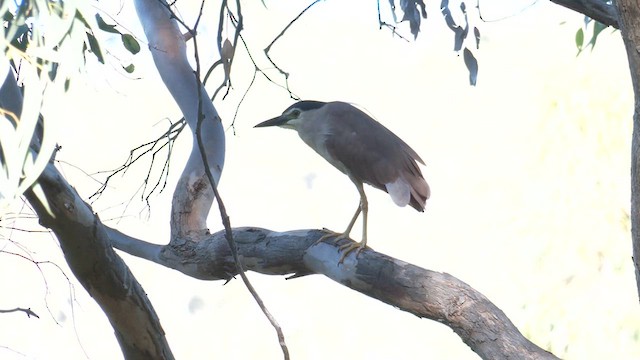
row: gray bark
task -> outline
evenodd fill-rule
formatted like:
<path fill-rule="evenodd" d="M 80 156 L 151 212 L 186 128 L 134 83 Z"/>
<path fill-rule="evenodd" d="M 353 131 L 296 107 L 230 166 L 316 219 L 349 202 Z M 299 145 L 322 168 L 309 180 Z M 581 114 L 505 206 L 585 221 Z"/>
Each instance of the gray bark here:
<path fill-rule="evenodd" d="M 613 5 L 603 0 L 550 0 L 557 4 L 583 14 L 608 26 L 611 26 L 615 28 L 620 28 L 618 21 L 618 16 Z"/>
<path fill-rule="evenodd" d="M 621 34 L 626 48 L 635 99 L 633 122 L 631 158 L 631 209 L 630 218 L 632 227 L 631 232 L 632 238 L 633 260 L 636 277 L 636 286 L 640 296 L 640 90 L 639 86 L 640 74 L 640 54 L 638 50 L 640 47 L 640 2 L 631 0 L 619 0 L 615 2 L 619 13 Z"/>
<path fill-rule="evenodd" d="M 337 264 L 341 256 L 338 246 L 349 240 L 342 240 L 337 244 L 330 242 L 315 243 L 324 233 L 318 230 L 300 230 L 285 232 L 278 232 L 257 228 L 235 228 L 233 234 L 243 263 L 246 269 L 270 275 L 285 275 L 292 274 L 296 277 L 313 274 L 320 274 L 361 293 L 418 316 L 440 322 L 453 329 L 471 349 L 484 359 L 557 359 L 554 355 L 538 347 L 523 336 L 503 312 L 485 297 L 465 283 L 448 274 L 430 271 L 368 249 L 364 250 L 357 258 L 352 254 L 346 257 L 343 264 Z M 237 273 L 223 231 L 197 242 L 186 239 L 174 239 L 166 246 L 147 243 L 110 229 L 110 235 L 115 247 L 129 253 L 177 270 L 196 278 L 206 280 L 229 280 Z"/>
<path fill-rule="evenodd" d="M 206 233 L 206 221 L 215 195 L 206 174 L 202 155 L 198 149 L 198 142 L 196 132 L 199 123 L 201 138 L 206 154 L 209 169 L 215 182 L 219 183 L 224 164 L 225 152 L 225 137 L 224 130 L 217 112 L 212 103 L 207 92 L 189 63 L 186 51 L 185 38 L 181 32 L 177 23 L 164 0 L 135 0 L 135 6 L 149 44 L 149 49 L 162 80 L 181 110 L 191 130 L 193 138 L 193 149 L 174 192 L 171 217 L 171 237 L 202 236 Z"/>
<path fill-rule="evenodd" d="M 59 241 L 66 260 L 71 270 L 82 285 L 95 300 L 108 317 L 126 359 L 174 359 L 156 313 L 141 286 L 122 259 L 117 255 L 111 246 L 107 230 L 98 217 L 63 178 L 53 165 L 49 164 L 38 180 L 46 196 L 46 204 L 30 190 L 24 194 L 38 216 L 41 224 L 53 231 Z"/>

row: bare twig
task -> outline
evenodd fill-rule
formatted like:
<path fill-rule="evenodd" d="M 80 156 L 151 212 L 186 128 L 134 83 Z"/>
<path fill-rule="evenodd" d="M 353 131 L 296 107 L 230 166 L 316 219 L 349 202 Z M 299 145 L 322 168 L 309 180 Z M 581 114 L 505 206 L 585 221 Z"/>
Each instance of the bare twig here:
<path fill-rule="evenodd" d="M 235 121 L 237 117 L 240 107 L 244 101 L 249 91 L 252 87 L 255 82 L 257 75 L 259 69 L 255 68 L 252 78 L 247 88 L 243 94 L 236 108 L 231 125 L 231 126 L 234 130 L 234 134 L 235 132 Z"/>
<path fill-rule="evenodd" d="M 226 64 L 227 59 L 225 59 L 223 52 L 223 47 L 222 34 L 225 15 L 225 10 L 229 11 L 227 4 L 227 0 L 223 0 L 220 6 L 219 20 L 217 36 L 217 45 L 220 57 L 220 59 L 213 64 L 207 72 L 202 83 L 206 83 L 209 76 L 216 67 L 221 64 L 223 65 L 224 79 L 217 89 L 215 91 L 211 99 L 214 100 L 218 93 L 223 87 L 227 86 L 231 87 L 230 74 L 230 65 L 231 59 L 227 60 L 230 62 Z M 225 66 L 228 66 L 229 71 L 226 69 L 224 69 Z"/>
<path fill-rule="evenodd" d="M 9 347 L 2 345 L 0 345 L 0 349 L 5 349 L 3 350 L 9 351 L 24 358 L 28 358 L 26 354 L 20 352 Z"/>
<path fill-rule="evenodd" d="M 49 305 L 48 297 L 50 294 L 48 281 L 44 271 L 41 265 L 51 265 L 60 272 L 67 282 L 69 291 L 70 307 L 73 323 L 73 327 L 78 345 L 87 358 L 88 356 L 79 336 L 75 316 L 75 307 L 73 304 L 75 301 L 75 290 L 73 284 L 63 269 L 57 263 L 47 260 L 43 261 L 39 261 L 34 258 L 30 250 L 22 244 L 8 238 L 4 240 L 16 247 L 23 253 L 19 253 L 6 250 L 4 245 L 0 248 L 0 254 L 15 256 L 32 263 L 37 269 L 42 279 L 44 287 L 44 292 L 43 299 L 45 307 L 51 318 L 57 325 L 60 325 L 53 313 Z M 18 214 L 7 219 L 6 217 L 2 220 L 13 220 L 13 227 L 7 227 L 11 235 L 15 228 L 15 220 L 22 219 L 36 218 L 22 213 L 25 206 L 29 208 L 32 212 L 36 211 L 30 207 L 28 203 L 24 202 L 22 208 Z M 53 235 L 49 229 L 39 231 L 35 230 L 17 229 L 22 231 L 47 233 Z"/>
<path fill-rule="evenodd" d="M 392 35 L 397 36 L 401 39 L 407 41 L 405 42 L 409 42 L 409 40 L 397 32 L 397 27 L 382 20 L 381 16 L 380 5 L 380 0 L 377 0 L 377 9 L 379 25 L 379 29 L 381 29 L 384 27 L 386 27 L 390 29 L 392 33 Z M 393 7 L 391 11 L 394 11 Z"/>
<path fill-rule="evenodd" d="M 46 260 L 44 261 L 38 261 L 31 257 L 31 254 L 27 253 L 27 255 L 22 254 L 5 250 L 1 250 L 0 253 L 4 254 L 18 257 L 30 262 L 35 265 L 39 272 L 43 282 L 44 288 L 44 300 L 46 308 L 50 315 L 53 320 L 59 325 L 49 306 L 49 301 L 48 303 L 47 297 L 50 293 L 49 289 L 49 285 L 43 269 L 42 270 L 42 265 L 50 265 L 57 269 L 62 275 L 66 280 L 69 286 L 70 291 L 73 293 L 74 289 L 72 282 L 64 271 L 59 265 L 54 262 Z M 28 251 L 20 247 L 19 248 L 24 251 Z"/>
<path fill-rule="evenodd" d="M 288 81 L 289 73 L 283 70 L 273 61 L 269 55 L 269 52 L 271 48 L 279 38 L 281 38 L 285 33 L 303 14 L 321 0 L 315 0 L 303 10 L 292 20 L 288 23 L 285 27 L 272 41 L 264 50 L 265 56 L 269 61 L 285 78 L 286 88 L 289 89 Z M 291 93 L 289 95 L 293 97 Z"/>
<path fill-rule="evenodd" d="M 251 81 L 249 85 L 245 91 L 241 99 L 236 108 L 234 116 L 231 123 L 230 127 L 235 128 L 235 121 L 240 107 L 253 85 L 255 81 L 256 77 L 258 73 L 262 74 L 266 80 L 279 87 L 285 90 L 293 100 L 300 100 L 300 97 L 295 94 L 289 87 L 288 83 L 285 78 L 285 85 L 280 84 L 275 81 L 266 74 L 257 64 L 251 53 L 244 37 L 239 33 L 239 38 L 243 45 L 246 51 L 248 56 L 252 63 L 254 67 L 254 73 Z M 231 20 L 234 25 L 238 22 L 233 16 L 231 13 Z"/>
<path fill-rule="evenodd" d="M 29 318 L 32 317 L 39 318 L 39 316 L 29 308 L 24 309 L 26 308 L 15 307 L 17 308 L 5 310 L 1 309 L 0 308 L 0 313 L 7 313 L 16 312 L 20 311 L 25 313 Z"/>
<path fill-rule="evenodd" d="M 152 155 L 147 174 L 141 185 L 142 194 L 141 196 L 149 208 L 149 200 L 153 193 L 157 191 L 161 192 L 165 189 L 170 168 L 170 159 L 174 144 L 179 135 L 186 125 L 184 117 L 177 122 L 172 123 L 164 133 L 155 139 L 146 143 L 140 145 L 132 149 L 124 163 L 115 169 L 106 171 L 100 171 L 92 175 L 104 173 L 110 173 L 98 189 L 88 199 L 95 201 L 100 197 L 107 188 L 110 180 L 116 175 L 120 173 L 124 175 L 131 166 L 140 160 L 146 155 L 150 153 Z M 148 192 L 147 191 L 151 178 L 153 169 L 156 162 L 156 155 L 167 146 L 167 152 L 160 175 Z"/>
<path fill-rule="evenodd" d="M 198 50 L 198 43 L 195 34 L 202 15 L 202 12 L 205 1 L 202 0 L 199 14 L 192 30 L 188 28 L 189 32 L 193 34 L 194 54 L 196 63 L 195 78 L 195 83 L 197 87 L 198 101 L 198 116 L 196 130 L 196 137 L 198 146 L 202 159 L 206 174 L 211 186 L 218 205 L 223 225 L 225 229 L 225 236 L 227 240 L 238 272 L 245 285 L 269 321 L 276 331 L 278 338 L 285 360 L 289 360 L 289 354 L 282 330 L 277 321 L 268 310 L 260 297 L 246 275 L 243 265 L 239 258 L 236 245 L 233 236 L 229 217 L 220 195 L 217 189 L 217 185 L 211 171 L 202 139 L 201 128 L 204 117 L 202 109 L 202 87 L 200 81 L 200 64 Z M 218 119 L 211 119 L 211 121 L 220 121 L 219 117 Z M 242 29 L 239 25 L 237 32 Z M 238 1 L 238 11 L 240 5 Z"/>
<path fill-rule="evenodd" d="M 227 87 L 226 93 L 223 97 L 223 101 L 229 93 L 231 86 L 230 72 L 235 56 L 235 51 L 240 34 L 243 28 L 243 18 L 240 1 L 236 0 L 237 22 L 233 23 L 235 28 L 234 39 L 231 45 L 231 54 L 225 54 L 225 48 L 222 44 L 222 25 L 221 27 L 224 11 L 222 10 L 226 9 L 227 17 L 236 19 L 228 5 L 228 1 L 224 0 L 221 6 L 220 17 L 220 24 L 218 30 L 218 48 L 221 56 L 221 60 L 215 62 L 212 68 L 220 64 L 223 64 L 224 72 L 224 79 L 221 85 L 217 88 L 212 97 L 212 101 L 216 97 L 218 92 L 225 86 Z"/>
<path fill-rule="evenodd" d="M 41 229 L 37 230 L 21 228 L 13 226 L 6 226 L 0 225 L 0 228 L 12 231 L 15 231 L 27 233 L 49 233 L 50 231 L 45 229 Z"/>
<path fill-rule="evenodd" d="M 219 53 L 221 58 L 215 62 L 210 66 L 203 79 L 203 84 L 206 84 L 210 76 L 217 66 L 223 64 L 224 60 L 222 57 L 222 37 L 223 25 L 225 16 L 225 12 L 227 0 L 223 0 L 220 7 L 217 36 L 217 45 Z M 225 73 L 225 78 L 223 82 L 220 87 L 225 86 L 227 79 Z M 215 92 L 213 97 L 212 95 L 212 102 L 215 97 Z"/>
<path fill-rule="evenodd" d="M 85 170 L 78 166 L 67 161 L 63 160 L 55 159 L 54 161 L 59 164 L 63 164 L 72 168 L 79 171 L 88 178 L 101 185 L 105 184 L 99 180 L 93 175 L 86 172 Z"/>

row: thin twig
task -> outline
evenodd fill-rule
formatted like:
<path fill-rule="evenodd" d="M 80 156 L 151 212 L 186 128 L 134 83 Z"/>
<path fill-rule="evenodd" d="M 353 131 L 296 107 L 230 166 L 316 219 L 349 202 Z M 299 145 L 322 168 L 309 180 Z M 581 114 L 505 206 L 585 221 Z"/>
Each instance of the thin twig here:
<path fill-rule="evenodd" d="M 273 61 L 269 55 L 269 52 L 271 48 L 278 39 L 283 36 L 288 29 L 308 10 L 321 0 L 315 0 L 303 10 L 292 20 L 289 23 L 272 41 L 264 50 L 265 56 L 276 69 L 285 77 L 286 86 L 287 90 L 289 88 L 288 84 L 288 80 L 289 74 L 283 70 Z"/>
<path fill-rule="evenodd" d="M 252 87 L 256 79 L 258 71 L 254 71 L 252 78 L 246 90 L 239 101 L 235 111 L 231 125 L 232 129 L 233 127 L 235 133 L 235 128 L 234 126 L 239 110 L 240 107 L 244 101 L 249 91 Z"/>
<path fill-rule="evenodd" d="M 300 97 L 291 90 L 287 81 L 285 85 L 279 84 L 274 80 L 262 69 L 258 66 L 250 51 L 249 47 L 241 33 L 237 33 L 239 34 L 239 39 L 242 43 L 246 51 L 247 55 L 252 63 L 254 67 L 254 71 L 252 79 L 249 85 L 245 91 L 241 99 L 236 108 L 230 127 L 235 130 L 235 121 L 239 112 L 240 107 L 255 82 L 257 74 L 260 73 L 268 81 L 276 86 L 281 88 L 285 90 L 293 100 L 300 101 Z M 237 24 L 237 21 L 233 15 L 234 14 L 230 14 L 231 21 L 234 26 Z"/>
<path fill-rule="evenodd" d="M 54 315 L 49 306 L 47 298 L 50 293 L 49 289 L 49 285 L 43 269 L 42 270 L 42 265 L 51 265 L 57 269 L 67 281 L 69 287 L 73 292 L 73 285 L 68 276 L 60 266 L 54 262 L 46 260 L 42 261 L 35 260 L 27 250 L 21 247 L 18 247 L 23 251 L 27 252 L 27 255 L 5 250 L 0 250 L 0 254 L 15 256 L 21 258 L 30 262 L 35 265 L 40 274 L 43 282 L 44 288 L 44 299 L 45 305 L 52 319 L 59 325 Z M 12 242 L 12 240 L 8 240 Z"/>
<path fill-rule="evenodd" d="M 142 191 L 141 196 L 146 203 L 148 208 L 150 205 L 149 199 L 156 191 L 161 192 L 166 188 L 170 167 L 170 160 L 174 144 L 186 124 L 184 117 L 177 122 L 172 123 L 166 131 L 155 139 L 140 145 L 130 150 L 129 155 L 122 165 L 112 170 L 97 172 L 91 175 L 106 173 L 110 173 L 98 189 L 89 198 L 95 202 L 104 192 L 107 188 L 110 180 L 116 175 L 120 173 L 125 174 L 132 165 L 140 160 L 150 152 L 152 156 L 147 174 L 140 187 Z M 151 179 L 153 167 L 156 162 L 156 156 L 167 146 L 167 154 L 160 173 L 157 179 L 149 191 L 147 191 Z"/>
<path fill-rule="evenodd" d="M 411 42 L 396 31 L 397 27 L 382 20 L 381 16 L 380 5 L 380 0 L 377 0 L 377 8 L 379 25 L 379 29 L 382 29 L 383 26 L 389 28 L 394 36 L 398 36 L 401 39 L 406 41 L 407 42 Z M 394 7 L 390 10 L 394 11 Z"/>
<path fill-rule="evenodd" d="M 202 110 L 202 87 L 200 81 L 200 65 L 197 40 L 195 33 L 202 15 L 202 11 L 205 1 L 203 0 L 201 4 L 200 12 L 193 29 L 188 29 L 193 35 L 194 49 L 196 64 L 195 76 L 198 98 L 198 105 L 196 133 L 196 137 L 206 174 L 211 186 L 219 208 L 223 225 L 225 229 L 225 236 L 227 240 L 238 272 L 245 285 L 269 321 L 276 331 L 278 338 L 285 360 L 289 360 L 289 354 L 282 330 L 277 321 L 268 310 L 260 297 L 246 275 L 244 268 L 239 258 L 236 245 L 233 236 L 229 217 L 223 202 L 217 189 L 217 184 L 210 169 L 201 133 L 201 128 L 204 117 Z M 211 121 L 221 121 L 218 117 L 217 119 L 211 119 Z"/>
<path fill-rule="evenodd" d="M 5 310 L 1 309 L 0 308 L 0 313 L 8 313 L 21 311 L 25 313 L 29 318 L 32 317 L 39 318 L 39 316 L 29 308 L 24 309 L 26 308 L 15 307 L 17 308 Z"/>

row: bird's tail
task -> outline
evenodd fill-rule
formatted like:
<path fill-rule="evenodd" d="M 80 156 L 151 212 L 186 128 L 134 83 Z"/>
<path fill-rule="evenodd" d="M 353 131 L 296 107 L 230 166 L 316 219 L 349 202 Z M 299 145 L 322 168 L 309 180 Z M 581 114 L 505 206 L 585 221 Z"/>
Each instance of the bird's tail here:
<path fill-rule="evenodd" d="M 409 204 L 418 211 L 423 212 L 425 208 L 427 199 L 430 197 L 430 188 L 428 184 L 424 178 L 420 175 L 415 175 L 411 174 L 414 176 L 409 176 L 407 180 L 410 185 L 411 190 L 411 199 Z"/>
<path fill-rule="evenodd" d="M 413 160 L 408 165 L 402 175 L 407 183 L 409 184 L 411 195 L 409 204 L 418 211 L 423 212 L 425 208 L 427 199 L 430 197 L 430 188 L 423 175 L 418 165 L 415 160 L 416 160 L 423 164 L 425 163 L 414 153 Z"/>

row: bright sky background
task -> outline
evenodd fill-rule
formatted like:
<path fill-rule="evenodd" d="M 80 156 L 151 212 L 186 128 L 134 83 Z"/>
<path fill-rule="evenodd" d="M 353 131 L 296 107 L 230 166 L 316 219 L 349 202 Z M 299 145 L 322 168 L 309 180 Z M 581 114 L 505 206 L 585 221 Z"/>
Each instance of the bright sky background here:
<path fill-rule="evenodd" d="M 435 3 L 428 8 L 429 16 L 417 40 L 407 43 L 378 28 L 375 1 L 321 1 L 273 47 L 272 56 L 289 73 L 291 90 L 305 99 L 350 101 L 363 107 L 413 147 L 427 163 L 424 171 L 433 192 L 425 213 L 396 207 L 385 193 L 366 187 L 370 206 L 369 243 L 375 250 L 428 269 L 450 273 L 486 295 L 535 343 L 566 359 L 640 359 L 640 311 L 632 266 L 629 227 L 629 155 L 633 98 L 625 54 L 619 32 L 603 31 L 595 49 L 577 57 L 573 38 L 584 17 L 547 2 L 482 1 L 483 22 L 472 17 L 481 32 L 478 87 L 469 87 L 463 60 L 453 51 L 453 34 L 446 28 Z M 227 158 L 220 189 L 234 226 L 257 226 L 280 231 L 308 228 L 345 229 L 359 197 L 350 181 L 303 144 L 294 132 L 277 129 L 253 129 L 252 125 L 278 114 L 292 102 L 283 90 L 259 78 L 240 108 L 234 131 L 227 131 Z M 318 275 L 293 280 L 250 274 L 250 278 L 283 328 L 293 359 L 478 359 L 449 328 L 429 320 L 420 319 L 352 291 Z M 21 313 L 0 315 L 0 358 L 7 359 L 115 359 L 121 353 L 107 319 L 66 267 L 56 240 L 49 234 L 2 231 L 2 235 L 19 244 L 0 239 L 0 250 L 23 253 L 19 246 L 29 250 L 35 260 L 56 262 L 70 278 L 72 286 L 55 266 L 42 264 L 42 274 L 34 264 L 13 255 L 0 254 L 0 309 L 29 306 L 42 318 L 29 319 Z M 60 169 L 86 200 L 99 186 L 84 174 L 119 167 L 131 149 L 163 133 L 168 120 L 181 117 L 145 51 L 132 58 L 137 70 L 132 77 L 120 74 L 113 65 L 88 67 L 89 74 L 74 81 L 70 92 L 45 104 L 45 112 L 62 145 Z M 281 359 L 275 334 L 240 281 L 206 283 L 123 253 L 123 257 L 153 302 L 176 358 Z M 143 164 L 113 182 L 104 196 L 92 206 L 103 221 L 129 234 L 159 244 L 168 243 L 170 195 L 190 148 L 190 136 L 182 136 L 175 151 L 167 191 L 151 198 L 151 215 L 137 197 L 129 203 L 147 171 Z M 269 8 L 245 4 L 245 36 L 261 66 L 269 68 L 260 51 L 307 3 L 266 1 Z M 227 127 L 251 78 L 253 68 L 243 50 L 237 50 L 232 76 L 234 87 L 227 99 L 215 103 Z M 215 60 L 216 8 L 208 3 L 199 38 L 206 66 Z M 139 38 L 144 36 L 129 2 L 107 10 Z M 104 39 L 118 57 L 128 61 L 115 39 Z M 208 220 L 212 232 L 222 228 L 215 209 Z M 15 225 L 37 230 L 35 219 Z M 187 22 L 194 17 L 189 9 L 180 9 Z M 406 23 L 399 31 L 410 38 Z M 352 237 L 360 239 L 359 225 Z"/>

